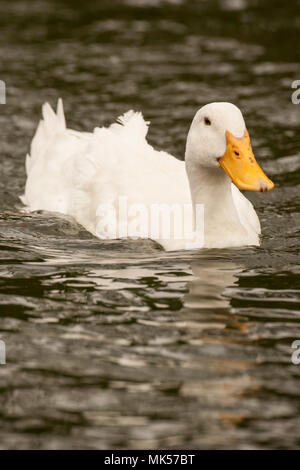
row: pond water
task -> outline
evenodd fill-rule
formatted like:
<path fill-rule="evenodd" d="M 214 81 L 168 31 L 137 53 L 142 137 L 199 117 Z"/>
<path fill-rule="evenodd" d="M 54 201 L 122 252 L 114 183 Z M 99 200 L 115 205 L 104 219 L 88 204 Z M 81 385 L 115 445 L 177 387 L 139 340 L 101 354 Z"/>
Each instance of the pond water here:
<path fill-rule="evenodd" d="M 137 0 L 93 2 L 29 1 L 1 2 L 0 28 L 1 78 L 7 84 L 7 104 L 0 107 L 1 142 L 0 215 L 0 339 L 6 342 L 6 365 L 0 365 L 0 447 L 12 449 L 205 448 L 300 448 L 300 367 L 291 362 L 293 340 L 300 339 L 299 248 L 300 105 L 291 104 L 291 82 L 300 78 L 300 2 L 234 0 L 172 1 Z M 99 241 L 70 219 L 47 213 L 20 215 L 20 200 L 25 181 L 24 158 L 41 113 L 43 101 L 54 103 L 62 95 L 69 126 L 83 131 L 107 124 L 130 108 L 141 110 L 150 122 L 149 142 L 183 159 L 186 134 L 195 110 L 209 101 L 232 101 L 243 110 L 258 161 L 276 185 L 272 192 L 261 194 L 246 193 L 256 207 L 262 224 L 263 235 L 261 248 L 166 253 L 151 241 Z"/>

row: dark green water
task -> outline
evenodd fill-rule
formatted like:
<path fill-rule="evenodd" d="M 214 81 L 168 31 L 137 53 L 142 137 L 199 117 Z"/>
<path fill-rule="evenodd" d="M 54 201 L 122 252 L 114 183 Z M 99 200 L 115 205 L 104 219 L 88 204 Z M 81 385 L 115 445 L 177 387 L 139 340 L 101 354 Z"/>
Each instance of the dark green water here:
<path fill-rule="evenodd" d="M 7 365 L 0 365 L 0 447 L 13 449 L 122 448 L 300 448 L 300 366 L 291 364 L 292 342 L 300 338 L 299 247 L 300 105 L 291 104 L 291 82 L 300 78 L 300 2 L 234 0 L 218 1 L 148 0 L 64 2 L 24 1 L 0 2 L 0 78 L 7 83 L 7 104 L 0 106 L 1 145 L 0 212 L 0 337 L 7 345 Z M 73 222 L 48 213 L 18 216 L 25 179 L 24 159 L 39 118 L 41 105 L 46 100 L 54 104 L 59 96 L 63 96 L 69 125 L 82 131 L 108 123 L 129 108 L 141 109 L 151 124 L 149 142 L 182 158 L 187 130 L 196 109 L 207 102 L 219 100 L 232 101 L 243 110 L 258 160 L 277 186 L 268 194 L 248 194 L 259 214 L 263 231 L 262 247 L 253 249 L 166 253 L 149 241 L 105 242 L 93 238 Z"/>

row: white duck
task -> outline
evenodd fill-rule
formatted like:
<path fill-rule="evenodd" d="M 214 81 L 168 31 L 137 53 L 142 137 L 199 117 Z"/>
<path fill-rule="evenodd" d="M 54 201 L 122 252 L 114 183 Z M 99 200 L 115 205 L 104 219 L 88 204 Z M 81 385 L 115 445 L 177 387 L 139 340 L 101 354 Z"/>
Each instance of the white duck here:
<path fill-rule="evenodd" d="M 213 248 L 259 245 L 260 223 L 252 204 L 241 194 L 238 188 L 257 191 L 267 191 L 275 186 L 263 172 L 255 160 L 241 111 L 231 103 L 211 103 L 198 110 L 191 124 L 186 143 L 185 163 L 166 153 L 155 150 L 146 140 L 148 126 L 141 114 L 129 111 L 108 128 L 95 128 L 93 133 L 78 132 L 66 128 L 62 103 L 59 99 L 56 115 L 47 102 L 43 107 L 43 115 L 31 145 L 31 155 L 26 158 L 27 181 L 22 201 L 31 210 L 43 210 L 60 212 L 72 216 L 89 231 L 100 238 L 121 238 L 126 236 L 155 238 L 166 250 L 204 247 Z M 172 226 L 169 232 L 158 230 L 151 231 L 151 210 L 162 204 L 168 208 L 192 208 L 185 212 L 185 218 L 176 218 L 177 228 Z M 184 230 L 178 232 L 178 225 L 191 224 L 196 238 L 192 243 L 186 238 Z M 196 217 L 199 208 L 204 207 L 204 224 L 200 225 L 201 237 L 198 237 L 199 226 Z"/>

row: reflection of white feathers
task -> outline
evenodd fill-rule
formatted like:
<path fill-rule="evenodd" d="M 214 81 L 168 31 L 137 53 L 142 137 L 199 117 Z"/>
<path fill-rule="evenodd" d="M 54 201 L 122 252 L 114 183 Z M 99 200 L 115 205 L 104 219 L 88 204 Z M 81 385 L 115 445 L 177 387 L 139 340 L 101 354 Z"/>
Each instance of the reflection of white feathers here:
<path fill-rule="evenodd" d="M 59 99 L 56 114 L 48 103 L 43 106 L 43 118 L 40 122 L 32 142 L 30 154 L 26 158 L 27 181 L 22 202 L 32 210 L 43 210 L 60 212 L 71 215 L 89 231 L 100 237 L 105 233 L 99 218 L 99 205 L 113 205 L 118 216 L 118 197 L 126 196 L 128 205 L 135 203 L 141 203 L 150 208 L 150 204 L 191 204 L 191 198 L 189 184 L 185 169 L 185 164 L 167 153 L 155 150 L 146 140 L 149 123 L 145 121 L 139 112 L 129 111 L 121 116 L 109 128 L 95 128 L 93 133 L 77 132 L 66 127 L 62 101 Z M 234 186 L 233 193 L 237 210 L 248 211 L 241 224 L 248 224 L 249 215 L 255 232 L 258 232 L 257 217 L 251 205 Z M 181 241 L 167 241 L 158 239 L 166 249 L 184 248 Z M 116 233 L 107 233 L 113 238 Z"/>

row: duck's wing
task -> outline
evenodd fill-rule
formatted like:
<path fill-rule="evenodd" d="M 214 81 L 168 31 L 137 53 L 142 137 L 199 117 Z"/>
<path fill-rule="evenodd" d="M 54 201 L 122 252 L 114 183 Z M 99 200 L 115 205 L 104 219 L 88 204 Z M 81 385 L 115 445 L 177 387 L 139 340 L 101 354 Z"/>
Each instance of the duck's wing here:
<path fill-rule="evenodd" d="M 104 234 L 104 225 L 113 227 L 113 223 L 102 223 L 102 208 L 110 206 L 119 220 L 121 200 L 125 202 L 129 212 L 137 211 L 136 217 L 138 220 L 138 213 L 137 205 L 142 204 L 148 211 L 153 204 L 165 203 L 169 204 L 190 202 L 189 186 L 183 162 L 164 152 L 155 150 L 147 141 L 148 124 L 140 112 L 128 111 L 108 128 L 96 128 L 91 141 L 84 154 L 77 158 L 74 167 L 75 183 L 77 190 L 74 200 L 74 217 L 86 228 L 101 238 L 105 237 L 114 238 L 113 233 Z M 132 214 L 130 218 L 133 226 L 135 218 Z"/>
<path fill-rule="evenodd" d="M 233 200 L 241 223 L 247 231 L 249 231 L 258 236 L 261 232 L 261 228 L 259 219 L 254 208 L 252 204 L 239 190 L 233 183 L 231 185 Z"/>
<path fill-rule="evenodd" d="M 108 128 L 95 128 L 93 133 L 75 131 L 67 128 L 64 113 L 62 100 L 59 98 L 56 113 L 47 102 L 42 106 L 42 117 L 31 143 L 30 153 L 26 157 L 25 163 L 27 178 L 24 195 L 20 197 L 22 201 L 30 210 L 44 210 L 60 212 L 66 214 L 73 215 L 77 210 L 78 191 L 81 198 L 85 190 L 87 199 L 89 191 L 97 182 L 106 188 L 109 178 L 113 179 L 111 189 L 116 189 L 121 179 L 118 170 L 121 156 L 132 146 L 139 147 L 144 145 L 148 126 L 141 114 L 130 111 L 121 116 L 117 121 Z M 97 181 L 99 167 L 101 171 L 101 179 Z M 126 164 L 130 163 L 130 158 L 126 158 Z M 126 153 L 130 156 L 130 152 Z"/>
<path fill-rule="evenodd" d="M 30 155 L 26 159 L 27 180 L 23 200 L 30 210 L 41 210 L 55 211 L 74 216 L 76 220 L 93 233 L 98 234 L 98 209 L 104 205 L 111 205 L 115 210 L 120 196 L 126 196 L 128 204 L 141 203 L 147 206 L 154 203 L 186 202 L 190 200 L 189 186 L 184 168 L 184 163 L 166 153 L 155 150 L 147 141 L 148 124 L 140 113 L 130 111 L 124 114 L 108 128 L 95 128 L 94 133 L 85 133 L 67 129 L 61 99 L 56 114 L 48 104 L 43 105 L 43 116 L 32 142 Z"/>

